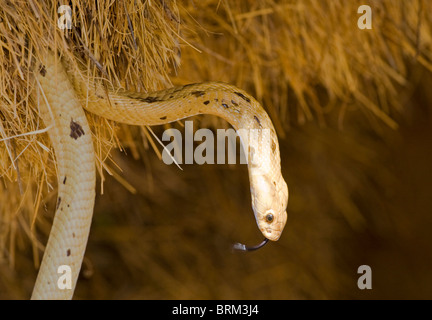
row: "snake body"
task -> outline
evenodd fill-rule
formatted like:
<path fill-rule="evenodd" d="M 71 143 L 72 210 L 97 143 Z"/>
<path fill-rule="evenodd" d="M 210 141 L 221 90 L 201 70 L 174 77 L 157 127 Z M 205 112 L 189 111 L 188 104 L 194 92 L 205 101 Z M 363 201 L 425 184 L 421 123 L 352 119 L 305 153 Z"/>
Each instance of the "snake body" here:
<path fill-rule="evenodd" d="M 40 69 L 37 79 L 41 89 L 37 97 L 41 116 L 46 125 L 52 126 L 48 132 L 54 148 L 57 162 L 58 191 L 57 208 L 52 227 L 31 299 L 71 299 L 80 269 L 88 238 L 95 199 L 95 160 L 91 132 L 84 111 L 63 67 L 53 54 L 49 54 L 44 67 Z M 58 286 L 59 272 L 58 268 L 64 265 L 69 266 L 72 273 L 72 289 L 61 290 Z"/>
<path fill-rule="evenodd" d="M 168 123 L 199 114 L 209 114 L 218 116 L 229 122 L 237 131 L 241 139 L 244 152 L 254 161 L 248 163 L 252 206 L 259 229 L 267 239 L 275 241 L 279 239 L 287 218 L 286 210 L 288 199 L 288 187 L 281 173 L 279 146 L 276 132 L 270 119 L 262 107 L 252 96 L 232 85 L 216 82 L 209 82 L 186 85 L 149 93 L 143 93 L 109 89 L 100 84 L 90 82 L 73 75 L 54 53 L 49 52 L 45 57 L 37 77 L 41 87 L 42 96 L 46 97 L 41 106 L 43 120 L 47 124 L 55 123 L 50 133 L 58 164 L 59 202 L 50 236 L 32 298 L 46 298 L 51 299 L 72 298 L 73 290 L 60 290 L 57 286 L 57 269 L 60 264 L 73 265 L 74 285 L 81 265 L 90 226 L 94 202 L 94 159 L 91 135 L 83 109 L 108 119 L 132 125 L 158 125 Z M 260 139 L 252 139 L 247 135 L 253 129 L 269 133 L 268 147 L 264 148 Z"/>

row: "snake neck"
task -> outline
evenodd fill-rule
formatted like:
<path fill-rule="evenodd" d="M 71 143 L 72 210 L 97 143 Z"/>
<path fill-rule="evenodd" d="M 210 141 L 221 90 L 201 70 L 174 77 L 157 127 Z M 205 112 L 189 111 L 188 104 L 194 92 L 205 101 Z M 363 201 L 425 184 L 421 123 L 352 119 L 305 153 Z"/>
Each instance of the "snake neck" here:
<path fill-rule="evenodd" d="M 85 109 L 102 117 L 131 125 L 159 125 L 177 121 L 189 117 L 200 114 L 209 114 L 218 116 L 224 119 L 232 125 L 240 137 L 242 147 L 247 159 L 253 209 L 260 229 L 269 240 L 277 240 L 286 220 L 286 207 L 288 199 L 288 189 L 281 172 L 279 146 L 277 136 L 271 120 L 261 105 L 251 96 L 244 91 L 234 86 L 218 82 L 208 82 L 174 87 L 159 91 L 144 93 L 108 89 L 100 84 L 90 85 L 91 81 L 83 82 L 74 81 L 75 87 Z M 268 227 L 264 216 L 271 208 L 276 220 Z"/>

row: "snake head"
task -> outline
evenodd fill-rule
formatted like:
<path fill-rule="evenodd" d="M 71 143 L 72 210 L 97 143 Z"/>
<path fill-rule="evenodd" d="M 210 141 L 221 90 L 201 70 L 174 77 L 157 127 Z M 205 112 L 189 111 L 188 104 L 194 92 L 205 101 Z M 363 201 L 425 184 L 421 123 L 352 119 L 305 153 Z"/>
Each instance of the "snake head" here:
<path fill-rule="evenodd" d="M 267 176 L 264 175 L 255 177 L 254 185 L 257 190 L 251 190 L 252 198 L 252 205 L 257 223 L 259 229 L 266 238 L 273 241 L 277 241 L 281 235 L 287 220 L 287 211 L 286 211 L 288 200 L 288 187 L 281 175 L 277 182 L 267 178 Z"/>

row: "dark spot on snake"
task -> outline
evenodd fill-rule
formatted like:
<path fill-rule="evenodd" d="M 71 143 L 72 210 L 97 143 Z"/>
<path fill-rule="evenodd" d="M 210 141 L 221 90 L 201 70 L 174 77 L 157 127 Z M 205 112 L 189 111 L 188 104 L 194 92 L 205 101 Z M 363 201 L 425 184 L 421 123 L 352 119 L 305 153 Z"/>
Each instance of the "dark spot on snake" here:
<path fill-rule="evenodd" d="M 70 207 L 69 203 L 67 206 L 68 207 Z"/>
<path fill-rule="evenodd" d="M 172 95 L 169 96 L 170 100 L 171 99 L 175 97 Z"/>
<path fill-rule="evenodd" d="M 216 101 L 214 102 L 218 102 L 218 99 L 217 98 L 213 99 Z"/>
<path fill-rule="evenodd" d="M 71 119 L 70 127 L 71 131 L 70 136 L 71 137 L 76 140 L 80 137 L 85 134 L 85 133 L 82 127 L 76 122 Z"/>
<path fill-rule="evenodd" d="M 229 108 L 229 106 L 228 105 L 223 103 L 222 106 L 225 108 Z"/>
<path fill-rule="evenodd" d="M 208 105 L 210 102 L 211 101 L 207 100 L 203 102 L 204 105 Z"/>
<path fill-rule="evenodd" d="M 234 94 L 238 95 L 240 97 L 249 103 L 250 103 L 250 99 L 243 94 L 239 92 L 234 92 Z"/>
<path fill-rule="evenodd" d="M 256 120 L 260 127 L 262 127 L 261 123 L 258 117 L 254 115 L 254 119 Z"/>
<path fill-rule="evenodd" d="M 162 116 L 164 117 L 160 117 L 160 120 L 166 120 L 167 118 L 167 116 Z"/>
<path fill-rule="evenodd" d="M 46 76 L 46 71 L 47 73 L 45 66 L 42 65 L 40 70 L 40 74 L 44 77 Z"/>
<path fill-rule="evenodd" d="M 149 97 L 141 98 L 137 98 L 140 100 L 144 102 L 150 103 L 154 103 L 155 102 L 160 101 L 157 97 L 147 96 Z"/>
<path fill-rule="evenodd" d="M 273 181 L 273 183 L 276 187 L 276 181 Z"/>
<path fill-rule="evenodd" d="M 67 256 L 70 256 L 71 252 L 71 251 L 69 248 L 66 253 L 67 253 Z"/>
<path fill-rule="evenodd" d="M 196 97 L 200 97 L 206 94 L 205 93 L 204 91 L 194 91 L 190 93 L 192 94 L 190 95 L 194 95 Z"/>
<path fill-rule="evenodd" d="M 63 181 L 63 184 L 65 184 L 67 179 L 66 175 Z"/>
<path fill-rule="evenodd" d="M 231 101 L 231 102 L 234 106 L 238 106 L 238 103 L 236 101 L 232 100 Z"/>
<path fill-rule="evenodd" d="M 57 206 L 56 204 L 56 209 L 57 211 L 59 207 L 61 202 L 61 197 L 58 197 Z"/>
<path fill-rule="evenodd" d="M 75 233 L 72 233 L 72 237 L 75 238 Z"/>
<path fill-rule="evenodd" d="M 273 154 L 274 152 L 275 154 L 276 149 L 276 145 L 274 141 L 272 139 L 271 149 Z"/>

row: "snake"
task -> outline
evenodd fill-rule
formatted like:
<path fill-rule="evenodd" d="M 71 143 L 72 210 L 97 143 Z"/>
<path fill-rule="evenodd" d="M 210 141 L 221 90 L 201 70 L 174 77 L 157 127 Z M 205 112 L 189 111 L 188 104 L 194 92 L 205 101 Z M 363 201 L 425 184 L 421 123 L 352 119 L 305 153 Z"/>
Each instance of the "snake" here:
<path fill-rule="evenodd" d="M 100 82 L 83 78 L 70 70 L 70 64 L 55 51 L 49 50 L 40 57 L 39 65 L 34 72 L 35 84 L 38 89 L 34 94 L 42 120 L 49 129 L 48 134 L 53 147 L 57 165 L 58 192 L 56 209 L 51 230 L 33 290 L 31 299 L 72 299 L 88 240 L 95 201 L 95 182 L 96 178 L 95 157 L 91 131 L 86 116 L 86 111 L 107 119 L 130 125 L 149 126 L 165 124 L 181 120 L 195 115 L 206 114 L 218 116 L 229 122 L 239 135 L 243 150 L 248 156 L 248 170 L 252 207 L 258 228 L 264 236 L 264 241 L 257 246 L 249 247 L 242 244 L 233 245 L 236 250 L 250 251 L 258 249 L 269 241 L 278 241 L 287 221 L 288 187 L 281 173 L 281 162 L 278 138 L 271 120 L 262 106 L 255 98 L 236 86 L 220 82 L 206 82 L 183 85 L 148 93 L 128 91 L 122 88 L 108 88 Z M 249 132 L 267 133 L 267 140 L 251 138 Z M 70 283 L 64 282 L 62 270 L 66 265 L 70 272 Z"/>

